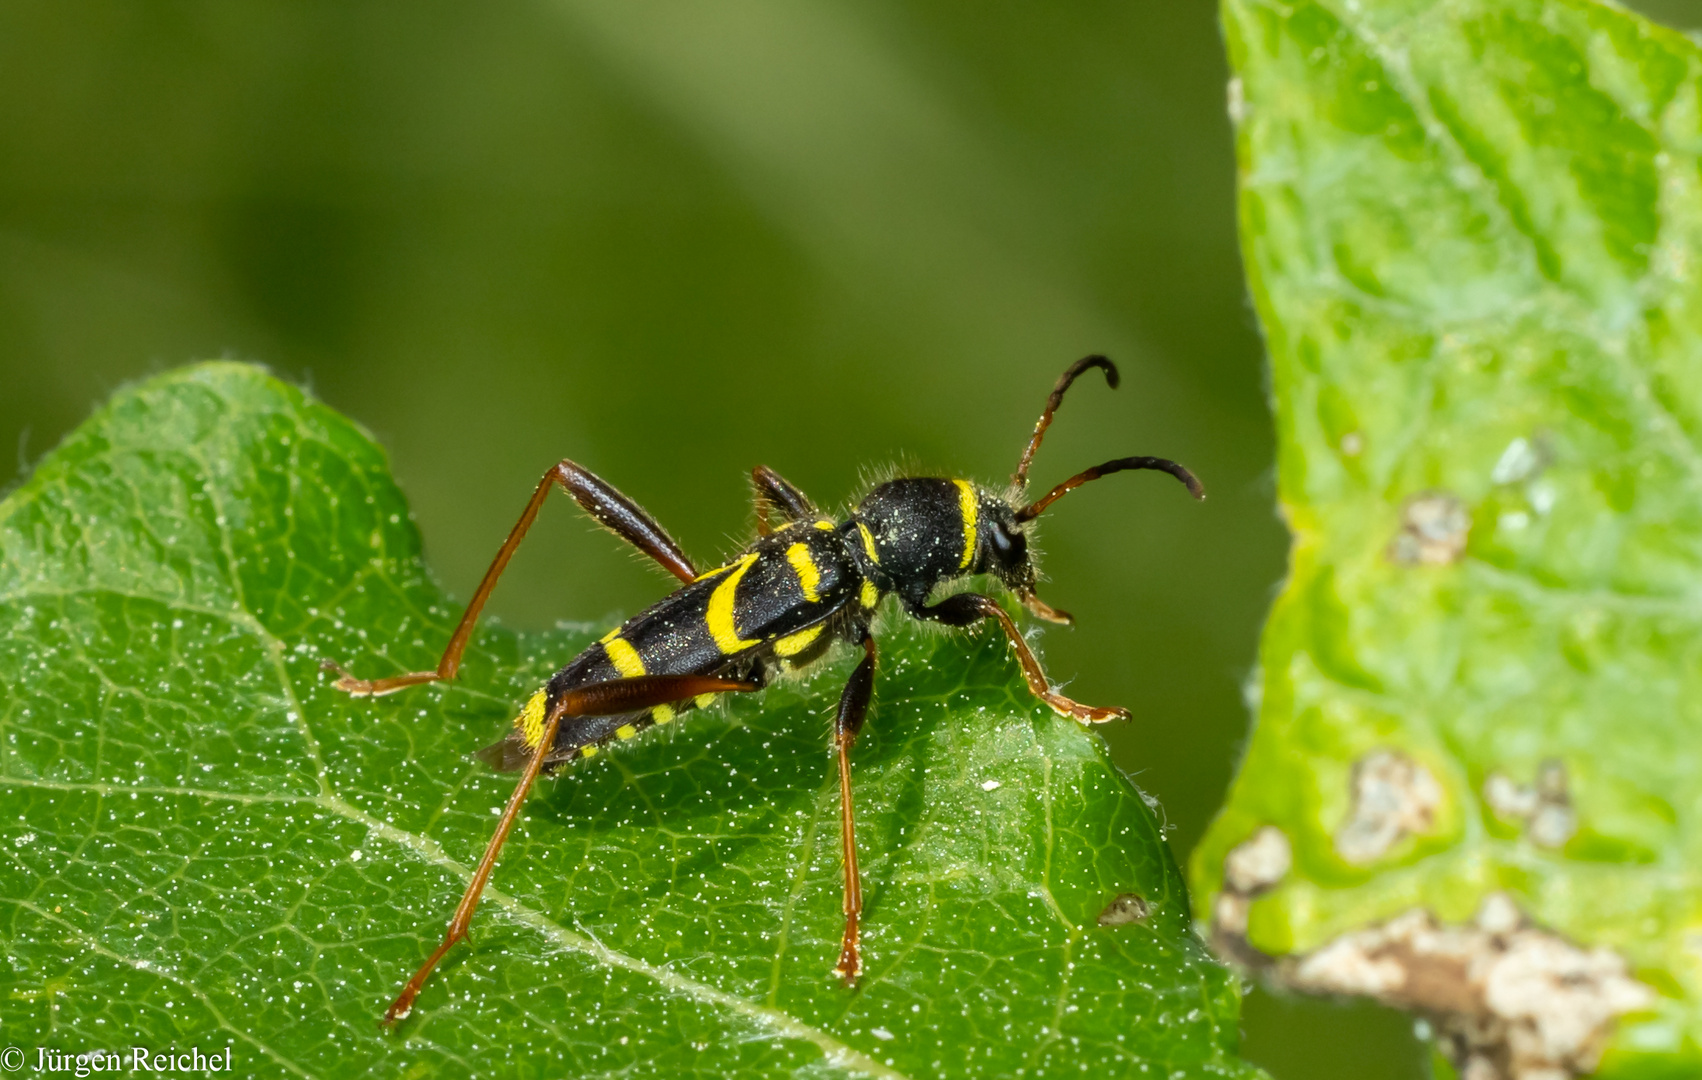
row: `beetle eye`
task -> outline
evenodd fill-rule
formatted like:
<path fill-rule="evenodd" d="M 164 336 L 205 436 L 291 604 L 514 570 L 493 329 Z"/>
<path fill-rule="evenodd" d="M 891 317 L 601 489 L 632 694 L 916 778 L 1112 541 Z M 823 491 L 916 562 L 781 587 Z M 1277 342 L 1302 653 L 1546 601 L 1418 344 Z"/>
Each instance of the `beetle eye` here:
<path fill-rule="evenodd" d="M 1021 560 L 1025 554 L 1026 546 L 1025 540 L 1021 533 L 1012 534 L 1002 523 L 997 523 L 989 531 L 990 544 L 997 559 L 1003 565 L 1011 565 Z"/>

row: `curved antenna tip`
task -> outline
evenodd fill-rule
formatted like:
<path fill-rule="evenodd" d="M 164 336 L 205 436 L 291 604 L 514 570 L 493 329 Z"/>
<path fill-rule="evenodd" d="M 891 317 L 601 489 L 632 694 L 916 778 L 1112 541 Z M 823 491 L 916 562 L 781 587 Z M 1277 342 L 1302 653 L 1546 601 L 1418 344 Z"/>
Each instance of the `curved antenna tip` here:
<path fill-rule="evenodd" d="M 1075 365 L 1071 376 L 1078 374 L 1090 367 L 1097 367 L 1103 370 L 1107 384 L 1110 388 L 1115 389 L 1120 386 L 1120 373 L 1116 366 L 1107 356 L 1095 354 L 1084 358 Z"/>
<path fill-rule="evenodd" d="M 1057 410 L 1061 405 L 1065 393 L 1079 375 L 1090 368 L 1100 368 L 1104 373 L 1109 387 L 1115 390 L 1120 384 L 1120 375 L 1115 365 L 1106 355 L 1092 354 L 1073 362 L 1059 378 L 1049 396 L 1031 437 L 1021 456 L 1017 469 L 1012 478 L 1014 483 L 1019 489 L 1026 486 L 1029 467 Z"/>
<path fill-rule="evenodd" d="M 1206 497 L 1203 485 L 1190 470 L 1176 462 L 1161 458 L 1140 456 L 1113 460 L 1086 470 L 1058 485 L 1041 498 L 1017 510 L 1015 516 L 1018 522 L 1032 520 L 1065 494 L 1083 484 L 1113 473 L 1129 470 L 1151 470 L 1165 472 L 1184 484 L 1195 499 L 1202 500 Z"/>

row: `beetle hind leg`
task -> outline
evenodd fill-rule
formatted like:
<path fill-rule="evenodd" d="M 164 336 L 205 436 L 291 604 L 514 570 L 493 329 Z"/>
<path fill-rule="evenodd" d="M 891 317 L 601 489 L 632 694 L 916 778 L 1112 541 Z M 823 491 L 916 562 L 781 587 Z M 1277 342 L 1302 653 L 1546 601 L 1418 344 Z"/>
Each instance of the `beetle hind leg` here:
<path fill-rule="evenodd" d="M 453 915 L 441 944 L 431 953 L 387 1010 L 380 1024 L 389 1027 L 406 1017 L 434 968 L 456 943 L 467 937 L 471 919 L 493 871 L 498 856 L 536 779 L 554 759 L 549 749 L 556 747 L 556 737 L 564 719 L 576 717 L 606 717 L 679 701 L 705 693 L 748 692 L 759 688 L 752 683 L 706 676 L 655 675 L 635 677 L 583 685 L 565 690 L 541 717 L 536 743 L 491 839 Z"/>
<path fill-rule="evenodd" d="M 857 860 L 850 764 L 850 753 L 867 714 L 872 694 L 876 649 L 873 639 L 865 633 L 861 642 L 866 655 L 854 670 L 842 693 L 836 714 L 835 737 L 841 794 L 841 819 L 843 848 L 845 925 L 840 956 L 834 972 L 848 986 L 855 985 L 863 971 L 860 947 L 860 917 L 862 905 L 860 874 Z"/>

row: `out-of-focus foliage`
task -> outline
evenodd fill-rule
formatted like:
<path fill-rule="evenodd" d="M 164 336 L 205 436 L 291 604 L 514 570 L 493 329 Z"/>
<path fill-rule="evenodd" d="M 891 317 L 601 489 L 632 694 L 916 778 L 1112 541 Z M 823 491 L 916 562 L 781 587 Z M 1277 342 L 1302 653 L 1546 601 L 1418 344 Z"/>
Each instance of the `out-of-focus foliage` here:
<path fill-rule="evenodd" d="M 15 1045 L 232 1049 L 237 1068 L 249 1075 L 1017 1076 L 1260 1077 L 1236 1058 L 1236 987 L 1193 935 L 1186 896 L 1153 809 L 1110 764 L 1097 738 L 1034 702 L 1000 637 L 886 632 L 875 714 L 856 756 L 868 976 L 851 992 L 830 975 L 842 925 L 837 783 L 823 725 L 848 665 L 646 734 L 546 782 L 509 845 L 471 943 L 441 969 L 396 1039 L 374 1023 L 386 1002 L 436 942 L 512 782 L 469 760 L 468 750 L 500 734 L 523 699 L 597 630 L 480 634 L 459 682 L 375 701 L 336 692 L 318 661 L 330 654 L 369 672 L 429 667 L 458 615 L 421 567 L 418 537 L 380 451 L 346 419 L 249 367 L 217 363 L 170 374 L 120 394 L 0 506 L 0 851 L 5 1037 Z M 1143 897 L 1145 917 L 1101 926 L 1099 915 L 1125 893 Z"/>
<path fill-rule="evenodd" d="M 1213 919 L 1229 851 L 1273 824 L 1287 837 L 1293 868 L 1251 903 L 1248 939 L 1270 955 L 1302 954 L 1412 908 L 1468 923 L 1491 893 L 1508 894 L 1529 919 L 1578 943 L 1612 947 L 1650 991 L 1609 1048 L 1603 1076 L 1673 1075 L 1702 1061 L 1702 957 L 1695 945 L 1702 914 L 1702 657 L 1702 273 L 1702 54 L 1691 40 L 1590 0 L 1226 3 L 1224 15 L 1237 82 L 1242 232 L 1274 367 L 1281 504 L 1294 535 L 1290 577 L 1264 632 L 1259 723 L 1225 811 L 1193 858 L 1200 917 Z"/>
<path fill-rule="evenodd" d="M 1225 786 L 1246 715 L 1238 694 L 1283 549 L 1269 503 L 1270 438 L 1257 336 L 1237 261 L 1221 38 L 1210 5 L 1096 0 L 1061 8 L 969 8 L 950 1 L 739 0 L 710 7 L 569 0 L 415 5 L 185 2 L 0 5 L 0 476 L 19 447 L 37 459 L 122 381 L 203 356 L 258 359 L 372 429 L 389 451 L 450 594 L 466 597 L 539 474 L 565 455 L 586 463 L 649 507 L 697 558 L 709 562 L 749 535 L 748 469 L 767 462 L 828 506 L 856 497 L 865 473 L 900 460 L 998 483 L 1008 476 L 1056 373 L 1084 353 L 1106 352 L 1123 365 L 1124 389 L 1084 386 L 1069 403 L 1035 469 L 1042 484 L 1114 456 L 1152 452 L 1185 461 L 1207 480 L 1212 499 L 1197 505 L 1154 476 L 1110 480 L 1049 516 L 1043 538 L 1051 595 L 1081 626 L 1045 635 L 1049 661 L 1085 698 L 1131 705 L 1138 722 L 1108 734 L 1122 766 L 1143 773 L 1185 846 L 1200 835 Z M 640 609 L 660 580 L 568 514 L 550 511 L 493 602 L 496 615 L 528 628 Z"/>

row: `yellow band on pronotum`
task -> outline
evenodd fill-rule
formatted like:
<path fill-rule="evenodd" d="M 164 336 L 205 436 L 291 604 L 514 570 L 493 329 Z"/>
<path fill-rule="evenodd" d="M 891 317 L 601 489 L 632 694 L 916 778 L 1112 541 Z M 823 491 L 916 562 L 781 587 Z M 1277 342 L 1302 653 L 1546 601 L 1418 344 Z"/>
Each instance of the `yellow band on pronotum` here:
<path fill-rule="evenodd" d="M 964 546 L 959 569 L 968 568 L 975 552 L 978 510 L 978 500 L 972 484 L 962 478 L 953 481 L 959 490 L 961 515 L 963 520 L 964 538 Z"/>
<path fill-rule="evenodd" d="M 857 526 L 867 556 L 873 564 L 879 565 L 879 558 L 874 539 L 869 529 L 863 523 L 858 522 Z"/>

